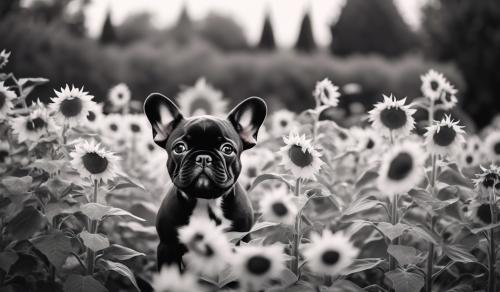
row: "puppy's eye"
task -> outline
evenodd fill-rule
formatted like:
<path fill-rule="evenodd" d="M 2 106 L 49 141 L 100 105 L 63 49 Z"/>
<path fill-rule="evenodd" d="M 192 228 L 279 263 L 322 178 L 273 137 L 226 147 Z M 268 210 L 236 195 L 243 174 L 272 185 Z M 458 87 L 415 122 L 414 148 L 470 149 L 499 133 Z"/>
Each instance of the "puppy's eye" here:
<path fill-rule="evenodd" d="M 182 142 L 177 143 L 174 147 L 173 150 L 173 151 L 178 154 L 180 154 L 186 151 L 187 150 L 187 146 Z"/>
<path fill-rule="evenodd" d="M 221 150 L 224 154 L 229 155 L 233 153 L 234 151 L 234 147 L 229 144 L 224 144 L 221 146 Z"/>

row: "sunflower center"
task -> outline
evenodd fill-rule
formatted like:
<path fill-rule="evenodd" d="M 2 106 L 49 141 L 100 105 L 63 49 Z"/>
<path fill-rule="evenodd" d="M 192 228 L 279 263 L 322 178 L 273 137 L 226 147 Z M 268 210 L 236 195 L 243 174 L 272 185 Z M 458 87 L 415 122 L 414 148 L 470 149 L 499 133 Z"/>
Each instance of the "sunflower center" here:
<path fill-rule="evenodd" d="M 204 239 L 204 235 L 201 233 L 197 233 L 194 235 L 192 240 L 195 241 L 202 241 Z"/>
<path fill-rule="evenodd" d="M 334 120 L 337 110 L 335 107 L 331 106 L 329 106 L 329 107 L 323 110 L 319 115 L 318 120 L 321 121 Z"/>
<path fill-rule="evenodd" d="M 392 160 L 390 164 L 388 173 L 388 177 L 393 180 L 401 180 L 407 177 L 411 171 L 413 167 L 413 160 L 410 154 L 409 154 L 405 152 L 401 152 Z"/>
<path fill-rule="evenodd" d="M 4 92 L 0 91 L 0 109 L 4 107 L 2 106 L 4 106 L 6 102 L 6 98 L 7 98 Z"/>
<path fill-rule="evenodd" d="M 114 132 L 116 132 L 118 130 L 118 126 L 117 125 L 113 123 L 114 124 L 110 124 L 109 128 Z"/>
<path fill-rule="evenodd" d="M 82 110 L 83 106 L 81 99 L 77 97 L 76 97 L 65 99 L 61 102 L 60 106 L 60 110 L 62 114 L 66 117 L 74 117 L 80 114 Z"/>
<path fill-rule="evenodd" d="M 104 157 L 101 156 L 94 152 L 91 152 L 84 154 L 82 158 L 83 164 L 88 171 L 93 174 L 98 174 L 104 172 L 107 168 L 108 164 L 108 160 Z"/>
<path fill-rule="evenodd" d="M 444 147 L 449 146 L 454 140 L 456 136 L 456 132 L 453 128 L 448 126 L 443 126 L 445 127 L 440 127 L 439 131 L 434 134 L 433 137 L 434 142 L 438 145 Z"/>
<path fill-rule="evenodd" d="M 495 183 L 500 181 L 500 177 L 496 174 L 492 173 L 490 173 L 485 176 L 483 181 L 482 183 L 484 187 L 489 188 L 493 187 L 493 186 Z"/>
<path fill-rule="evenodd" d="M 89 111 L 88 115 L 87 116 L 87 120 L 92 122 L 96 120 L 96 115 L 93 111 Z"/>
<path fill-rule="evenodd" d="M 194 100 L 191 105 L 191 110 L 190 114 L 194 114 L 196 111 L 201 110 L 205 112 L 206 114 L 210 114 L 213 112 L 211 103 L 207 100 L 205 98 L 201 97 Z"/>
<path fill-rule="evenodd" d="M 372 149 L 375 145 L 374 141 L 370 138 L 367 143 L 366 146 L 367 149 Z"/>
<path fill-rule="evenodd" d="M 256 177 L 257 175 L 257 168 L 255 167 L 250 167 L 249 169 L 248 167 L 247 173 L 248 177 Z"/>
<path fill-rule="evenodd" d="M 492 222 L 491 217 L 491 212 L 490 205 L 488 204 L 482 204 L 482 205 L 478 207 L 476 216 L 483 222 L 487 224 L 489 224 Z"/>
<path fill-rule="evenodd" d="M 439 83 L 437 81 L 433 80 L 430 82 L 430 86 L 433 91 L 436 91 L 438 89 L 439 85 Z"/>
<path fill-rule="evenodd" d="M 269 271 L 271 267 L 271 261 L 267 258 L 263 256 L 259 255 L 255 255 L 250 258 L 247 263 L 247 268 L 249 272 L 255 275 L 262 275 Z"/>
<path fill-rule="evenodd" d="M 326 250 L 322 255 L 322 262 L 327 265 L 335 265 L 338 261 L 340 257 L 340 255 L 337 251 L 333 250 Z"/>
<path fill-rule="evenodd" d="M 30 122 L 29 119 L 26 124 L 26 129 L 30 131 L 37 131 L 45 127 L 46 123 L 42 118 L 38 117 L 34 119 L 33 118 Z"/>
<path fill-rule="evenodd" d="M 6 159 L 9 155 L 9 152 L 5 150 L 0 150 L 0 163 L 4 163 Z"/>
<path fill-rule="evenodd" d="M 117 95 L 118 99 L 122 99 L 123 98 L 123 94 L 122 93 L 118 93 Z"/>
<path fill-rule="evenodd" d="M 149 151 L 153 152 L 155 149 L 154 145 L 150 144 L 149 143 L 147 147 Z"/>
<path fill-rule="evenodd" d="M 406 114 L 404 110 L 398 107 L 390 107 L 392 108 L 387 108 L 381 111 L 381 121 L 383 125 L 392 130 L 401 128 L 406 124 L 407 120 Z"/>
<path fill-rule="evenodd" d="M 338 134 L 339 138 L 341 138 L 343 140 L 347 140 L 348 137 L 347 134 L 342 131 L 341 130 Z"/>
<path fill-rule="evenodd" d="M 496 142 L 493 148 L 493 149 L 496 155 L 500 155 L 500 142 Z"/>
<path fill-rule="evenodd" d="M 471 164 L 473 161 L 473 157 L 471 155 L 467 155 L 466 158 L 466 162 L 467 164 Z"/>
<path fill-rule="evenodd" d="M 141 129 L 139 125 L 137 124 L 131 124 L 131 126 L 130 127 L 132 132 L 136 133 L 140 132 Z"/>
<path fill-rule="evenodd" d="M 304 152 L 300 146 L 296 145 L 292 145 L 289 150 L 288 154 L 292 162 L 296 165 L 302 168 L 311 165 L 313 158 L 312 154 L 307 150 Z"/>
<path fill-rule="evenodd" d="M 285 120 L 281 120 L 280 123 L 281 127 L 286 127 L 288 124 L 289 123 Z"/>
<path fill-rule="evenodd" d="M 271 207 L 273 212 L 279 217 L 283 217 L 284 216 L 288 213 L 288 209 L 284 203 L 280 202 L 274 202 Z"/>
<path fill-rule="evenodd" d="M 205 251 L 204 256 L 207 257 L 212 257 L 215 253 L 214 249 L 211 246 L 207 244 L 205 246 Z"/>

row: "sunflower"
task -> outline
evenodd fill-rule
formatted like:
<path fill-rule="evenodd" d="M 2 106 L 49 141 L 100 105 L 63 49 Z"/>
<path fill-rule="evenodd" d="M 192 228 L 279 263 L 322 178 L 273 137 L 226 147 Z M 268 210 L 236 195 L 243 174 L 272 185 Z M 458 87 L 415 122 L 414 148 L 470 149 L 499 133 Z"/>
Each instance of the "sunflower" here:
<path fill-rule="evenodd" d="M 313 95 L 316 101 L 316 108 L 328 107 L 331 106 L 336 107 L 338 104 L 340 95 L 339 91 L 339 87 L 335 86 L 329 79 L 326 78 L 321 81 L 317 82 L 314 90 Z"/>
<path fill-rule="evenodd" d="M 458 102 L 456 95 L 458 92 L 458 90 L 454 88 L 454 86 L 447 82 L 444 85 L 440 100 L 442 105 L 443 109 L 448 110 L 452 109 Z"/>
<path fill-rule="evenodd" d="M 0 82 L 0 120 L 6 119 L 8 115 L 13 107 L 13 105 L 12 101 L 16 98 L 16 94 L 12 91 L 10 91 L 8 87 L 4 86 L 4 82 Z"/>
<path fill-rule="evenodd" d="M 75 150 L 69 154 L 72 158 L 71 163 L 72 167 L 78 171 L 83 178 L 88 178 L 92 181 L 96 180 L 106 182 L 115 178 L 117 174 L 119 157 L 118 157 L 112 152 L 106 150 L 93 140 L 89 141 L 81 141 L 75 146 Z"/>
<path fill-rule="evenodd" d="M 446 78 L 440 73 L 432 69 L 431 68 L 428 72 L 420 77 L 422 82 L 421 90 L 424 95 L 433 101 L 439 100 L 444 87 L 447 82 Z"/>
<path fill-rule="evenodd" d="M 10 147 L 9 143 L 5 141 L 0 141 L 0 165 L 4 164 L 8 164 L 11 162 L 10 151 L 11 150 Z"/>
<path fill-rule="evenodd" d="M 426 128 L 427 131 L 424 135 L 426 139 L 426 145 L 430 153 L 437 154 L 444 156 L 454 156 L 460 153 L 465 142 L 465 138 L 464 137 L 465 131 L 463 130 L 464 126 L 458 126 L 459 121 L 453 121 L 449 115 L 446 116 L 439 122 L 432 125 Z"/>
<path fill-rule="evenodd" d="M 145 138 L 150 136 L 151 132 L 148 121 L 145 115 L 139 114 L 130 114 L 123 116 L 124 120 L 125 120 L 126 128 L 128 136 L 134 139 L 138 139 Z"/>
<path fill-rule="evenodd" d="M 493 164 L 488 168 L 481 166 L 480 165 L 481 173 L 476 175 L 476 179 L 473 180 L 478 194 L 478 199 L 482 202 L 490 202 L 490 195 L 492 191 L 497 194 L 500 194 L 500 167 Z"/>
<path fill-rule="evenodd" d="M 268 221 L 282 223 L 288 225 L 294 225 L 295 219 L 297 212 L 297 208 L 292 200 L 292 197 L 289 193 L 287 188 L 280 188 L 266 194 L 260 201 L 260 210 L 262 213 L 264 219 Z"/>
<path fill-rule="evenodd" d="M 314 273 L 326 275 L 338 275 L 350 265 L 357 256 L 360 251 L 354 247 L 349 238 L 343 232 L 336 232 L 334 235 L 329 229 L 324 229 L 321 235 L 314 233 L 311 234 L 311 242 L 303 247 L 303 254 L 306 260 L 308 266 Z"/>
<path fill-rule="evenodd" d="M 472 168 L 478 166 L 480 162 L 480 156 L 478 152 L 469 150 L 470 149 L 465 149 L 464 151 L 460 153 L 458 157 L 459 161 L 459 165 L 463 168 Z"/>
<path fill-rule="evenodd" d="M 101 131 L 103 140 L 107 145 L 112 146 L 114 150 L 121 151 L 127 149 L 129 145 L 129 141 L 127 138 L 127 132 L 126 125 L 123 124 L 123 116 L 119 114 L 107 114 L 109 115 L 103 116 L 103 120 L 101 124 Z"/>
<path fill-rule="evenodd" d="M 408 136 L 415 126 L 415 121 L 412 115 L 417 111 L 410 108 L 410 105 L 405 105 L 406 98 L 398 100 L 392 95 L 389 97 L 384 95 L 384 101 L 376 104 L 374 108 L 369 113 L 369 119 L 372 123 L 374 130 L 386 136 L 390 136 L 392 132 L 395 136 Z"/>
<path fill-rule="evenodd" d="M 262 288 L 269 284 L 270 280 L 278 278 L 284 269 L 285 256 L 283 252 L 283 247 L 276 244 L 275 245 L 265 246 L 253 246 L 249 245 L 238 247 L 234 256 L 233 267 L 240 280 L 240 284 L 249 291 Z"/>
<path fill-rule="evenodd" d="M 245 189 L 249 189 L 253 181 L 262 171 L 266 166 L 274 160 L 274 156 L 272 152 L 265 148 L 254 148 L 250 150 L 243 152 L 241 156 L 241 163 L 242 167 L 238 181 Z"/>
<path fill-rule="evenodd" d="M 178 267 L 174 266 L 163 266 L 158 274 L 154 274 L 153 277 L 152 286 L 155 292 L 179 292 L 206 291 L 206 289 L 198 283 L 197 278 L 193 275 L 189 273 L 180 273 Z"/>
<path fill-rule="evenodd" d="M 222 92 L 216 89 L 205 81 L 204 77 L 198 80 L 193 87 L 189 87 L 178 94 L 177 99 L 179 105 L 182 112 L 188 116 L 211 115 L 221 117 L 225 115 L 227 105 L 227 101 L 224 100 Z"/>
<path fill-rule="evenodd" d="M 87 115 L 87 121 L 85 125 L 89 128 L 95 132 L 100 130 L 102 122 L 103 122 L 103 113 L 102 108 L 103 108 L 101 104 L 94 103 L 93 102 L 89 108 L 89 111 Z"/>
<path fill-rule="evenodd" d="M 492 223 L 491 209 L 491 205 L 489 203 L 478 200 L 479 201 L 474 201 L 470 203 L 467 207 L 466 217 L 468 220 L 481 225 L 488 225 Z"/>
<path fill-rule="evenodd" d="M 50 129 L 54 127 L 52 119 L 49 116 L 45 108 L 37 108 L 31 113 L 27 116 L 19 116 L 12 119 L 11 124 L 14 134 L 17 134 L 19 142 L 32 141 L 34 142 L 38 140 L 43 136 L 48 134 Z"/>
<path fill-rule="evenodd" d="M 0 69 L 2 68 L 8 63 L 11 52 L 7 52 L 4 48 L 0 53 Z"/>
<path fill-rule="evenodd" d="M 377 185 L 380 191 L 381 191 L 388 195 L 391 194 L 400 194 L 408 191 L 423 179 L 423 166 L 425 162 L 426 156 L 425 152 L 416 143 L 407 141 L 396 145 L 389 150 L 383 157 L 377 181 Z"/>
<path fill-rule="evenodd" d="M 179 228 L 179 240 L 187 247 L 188 251 L 183 258 L 187 265 L 188 269 L 204 275 L 214 276 L 227 267 L 232 255 L 232 247 L 225 236 L 221 226 L 216 226 L 215 222 L 209 219 L 198 216 L 192 216 L 188 225 Z"/>
<path fill-rule="evenodd" d="M 271 126 L 272 134 L 274 138 L 281 137 L 290 132 L 294 128 L 296 124 L 295 117 L 295 113 L 284 109 L 274 112 L 271 118 Z"/>
<path fill-rule="evenodd" d="M 496 130 L 491 132 L 487 135 L 487 136 L 484 141 L 483 151 L 486 159 L 490 162 L 500 162 L 500 130 Z"/>
<path fill-rule="evenodd" d="M 113 109 L 118 110 L 128 106 L 129 103 L 131 98 L 131 93 L 127 85 L 123 83 L 120 83 L 111 88 L 108 95 L 108 98 L 113 107 Z"/>
<path fill-rule="evenodd" d="M 361 151 L 365 151 L 371 153 L 375 152 L 382 144 L 381 137 L 371 128 L 363 128 L 353 127 L 350 132 L 351 132 L 354 141 L 354 145 L 357 150 Z"/>
<path fill-rule="evenodd" d="M 66 124 L 71 127 L 86 123 L 90 108 L 94 102 L 92 100 L 94 97 L 83 91 L 83 88 L 79 89 L 73 86 L 70 88 L 67 84 L 65 88 L 61 88 L 60 92 L 54 90 L 57 96 L 51 99 L 53 101 L 49 106 L 54 113 L 55 120 L 61 125 Z"/>
<path fill-rule="evenodd" d="M 313 146 L 311 140 L 306 139 L 305 135 L 300 136 L 297 132 L 291 131 L 288 137 L 284 137 L 283 139 L 286 145 L 280 149 L 282 159 L 282 163 L 286 169 L 290 170 L 296 178 L 313 179 L 314 177 L 319 171 L 324 162 L 320 159 L 321 155 Z"/>

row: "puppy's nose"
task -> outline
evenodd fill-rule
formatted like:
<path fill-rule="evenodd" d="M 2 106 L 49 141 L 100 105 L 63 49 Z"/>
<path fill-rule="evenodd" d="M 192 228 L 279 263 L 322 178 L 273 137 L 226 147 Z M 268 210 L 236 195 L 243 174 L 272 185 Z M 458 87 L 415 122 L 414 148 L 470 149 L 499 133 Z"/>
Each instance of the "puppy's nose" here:
<path fill-rule="evenodd" d="M 212 159 L 211 156 L 203 154 L 197 156 L 195 161 L 197 165 L 202 166 L 200 167 L 205 167 L 211 164 L 212 163 Z"/>

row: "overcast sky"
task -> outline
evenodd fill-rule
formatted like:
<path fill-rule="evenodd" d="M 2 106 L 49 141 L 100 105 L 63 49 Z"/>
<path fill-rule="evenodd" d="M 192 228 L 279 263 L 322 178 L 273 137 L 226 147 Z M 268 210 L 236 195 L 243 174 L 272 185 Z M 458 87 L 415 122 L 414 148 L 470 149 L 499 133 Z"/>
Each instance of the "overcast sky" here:
<path fill-rule="evenodd" d="M 134 13 L 147 11 L 152 13 L 154 24 L 159 27 L 165 27 L 175 24 L 183 5 L 187 6 L 188 12 L 192 19 L 201 19 L 211 12 L 215 12 L 232 17 L 243 29 L 249 41 L 254 44 L 259 39 L 266 9 L 270 11 L 277 44 L 283 47 L 291 47 L 296 40 L 303 13 L 309 6 L 312 12 L 313 29 L 317 42 L 321 45 L 326 45 L 330 42 L 329 24 L 337 18 L 346 0 L 217 0 L 93 0 L 87 11 L 88 28 L 91 36 L 99 35 L 107 8 L 112 10 L 112 19 L 115 24 L 121 23 L 126 16 Z M 418 27 L 420 16 L 420 8 L 427 0 L 394 0 L 406 21 L 413 27 Z"/>

